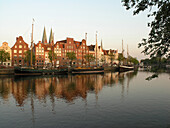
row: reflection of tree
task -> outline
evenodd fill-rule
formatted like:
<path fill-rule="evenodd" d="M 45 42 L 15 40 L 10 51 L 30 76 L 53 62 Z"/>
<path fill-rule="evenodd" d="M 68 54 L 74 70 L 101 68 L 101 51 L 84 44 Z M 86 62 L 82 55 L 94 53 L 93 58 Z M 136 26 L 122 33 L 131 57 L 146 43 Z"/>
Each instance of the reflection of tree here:
<path fill-rule="evenodd" d="M 8 99 L 10 91 L 10 84 L 11 84 L 8 78 L 2 78 L 4 79 L 0 79 L 0 97 L 2 97 L 4 99 Z"/>

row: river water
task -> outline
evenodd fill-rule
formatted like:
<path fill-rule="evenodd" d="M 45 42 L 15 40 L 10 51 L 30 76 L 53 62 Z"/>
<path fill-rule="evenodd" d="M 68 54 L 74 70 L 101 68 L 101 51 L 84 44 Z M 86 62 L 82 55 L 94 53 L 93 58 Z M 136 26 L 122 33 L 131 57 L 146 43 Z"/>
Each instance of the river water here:
<path fill-rule="evenodd" d="M 51 128 L 55 127 L 78 128 L 108 128 L 112 127 L 117 128 L 170 128 L 170 74 L 163 73 L 158 75 L 160 77 L 148 81 L 144 79 L 154 73 L 147 72 L 138 72 L 114 73 L 109 72 L 104 74 L 82 75 L 52 76 L 30 77 L 9 77 L 5 76 L 0 78 L 0 128 L 31 128 L 29 127 L 44 128 L 48 127 Z"/>

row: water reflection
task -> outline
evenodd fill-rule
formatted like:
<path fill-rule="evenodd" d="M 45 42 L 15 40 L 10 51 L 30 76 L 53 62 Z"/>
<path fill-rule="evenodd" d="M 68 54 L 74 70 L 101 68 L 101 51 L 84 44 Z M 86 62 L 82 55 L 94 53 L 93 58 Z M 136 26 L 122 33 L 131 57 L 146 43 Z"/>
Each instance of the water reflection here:
<path fill-rule="evenodd" d="M 63 99 L 68 102 L 73 102 L 76 98 L 80 98 L 80 97 L 85 100 L 87 97 L 88 93 L 94 93 L 97 95 L 101 91 L 104 86 L 112 86 L 121 85 L 122 95 L 124 94 L 125 86 L 125 81 L 127 81 L 127 92 L 128 90 L 130 81 L 134 78 L 133 77 L 137 75 L 137 72 L 128 72 L 119 74 L 118 72 L 114 73 L 110 72 L 109 73 L 105 73 L 104 75 L 95 74 L 91 75 L 78 75 L 72 76 L 74 75 L 62 76 L 40 77 L 16 77 L 0 78 L 0 96 L 4 101 L 8 101 L 11 95 L 15 100 L 17 106 L 23 106 L 28 98 L 32 99 L 30 100 L 32 105 L 35 98 L 45 103 L 47 97 L 50 97 L 52 103 L 56 102 L 55 101 L 55 98 Z"/>

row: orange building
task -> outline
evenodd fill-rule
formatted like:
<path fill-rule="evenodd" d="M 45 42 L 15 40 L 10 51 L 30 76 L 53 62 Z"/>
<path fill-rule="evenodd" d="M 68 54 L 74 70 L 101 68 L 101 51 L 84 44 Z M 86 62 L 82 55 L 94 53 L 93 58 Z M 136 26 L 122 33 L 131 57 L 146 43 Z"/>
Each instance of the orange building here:
<path fill-rule="evenodd" d="M 23 54 L 29 50 L 28 45 L 25 41 L 24 41 L 22 36 L 20 36 L 16 38 L 16 42 L 12 48 L 11 47 L 12 59 L 12 66 L 28 66 L 28 62 L 25 62 L 25 60 L 24 62 L 25 54 Z"/>

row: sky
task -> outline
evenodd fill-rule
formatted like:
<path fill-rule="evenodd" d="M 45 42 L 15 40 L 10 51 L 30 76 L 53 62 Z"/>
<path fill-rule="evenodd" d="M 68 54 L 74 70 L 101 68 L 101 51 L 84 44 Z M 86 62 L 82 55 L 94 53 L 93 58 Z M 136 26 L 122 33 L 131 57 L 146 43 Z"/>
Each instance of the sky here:
<path fill-rule="evenodd" d="M 122 39 L 124 44 L 125 55 L 127 51 L 127 44 L 129 49 L 129 54 L 134 57 L 135 57 L 139 60 L 147 57 L 140 52 L 144 49 L 142 48 L 138 49 L 138 43 L 140 43 L 143 38 L 147 38 L 150 29 L 146 26 L 149 21 L 147 17 L 147 12 L 143 12 L 138 15 L 133 16 L 133 10 L 127 11 L 122 5 L 121 0 L 0 0 L 0 47 L 2 44 L 2 42 L 8 42 L 10 47 L 12 47 L 16 41 L 16 37 L 23 36 L 24 41 L 30 45 L 31 40 L 32 22 L 33 17 L 34 19 L 34 43 L 37 43 L 42 40 L 43 30 L 45 26 L 46 32 L 48 40 L 49 40 L 50 33 L 51 27 L 54 33 L 54 38 L 55 42 L 60 40 L 64 40 L 68 37 L 74 38 L 74 40 L 79 41 L 85 38 L 85 33 L 87 33 L 87 45 L 95 44 L 96 40 L 95 35 L 97 30 L 98 34 L 98 45 L 100 46 L 102 40 L 103 45 L 104 49 L 117 49 L 120 53 L 122 50 Z"/>

